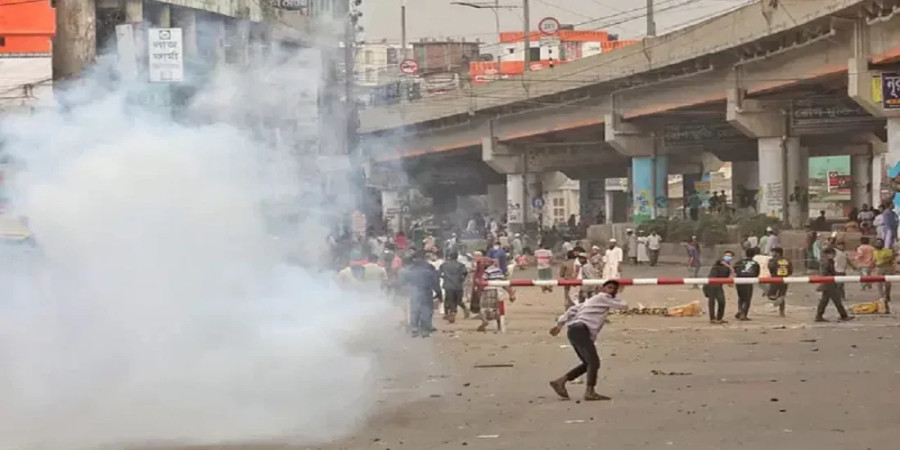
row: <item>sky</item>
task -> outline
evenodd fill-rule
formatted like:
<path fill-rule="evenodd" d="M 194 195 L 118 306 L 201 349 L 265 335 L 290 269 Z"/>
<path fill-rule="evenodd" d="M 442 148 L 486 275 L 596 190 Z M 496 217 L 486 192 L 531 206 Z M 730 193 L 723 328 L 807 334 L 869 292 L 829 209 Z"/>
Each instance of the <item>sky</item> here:
<path fill-rule="evenodd" d="M 530 0 L 531 30 L 535 29 L 541 18 L 554 17 L 564 24 L 577 24 L 593 21 L 575 28 L 589 30 L 602 29 L 619 35 L 621 39 L 642 37 L 646 30 L 646 19 L 643 11 L 646 4 L 644 0 Z M 490 9 L 477 9 L 450 4 L 452 0 L 405 0 L 407 5 L 407 34 L 410 42 L 426 37 L 433 38 L 465 38 L 469 40 L 480 39 L 486 43 L 497 42 L 494 11 Z M 754 0 L 655 0 L 657 9 L 656 20 L 658 34 L 710 16 Z M 369 42 L 377 42 L 383 39 L 399 43 L 401 35 L 400 6 L 402 0 L 362 0 L 364 39 Z M 501 31 L 519 31 L 523 29 L 523 18 L 521 8 L 498 10 Z M 522 6 L 522 0 L 500 0 L 500 5 Z M 493 4 L 493 0 L 480 2 Z"/>

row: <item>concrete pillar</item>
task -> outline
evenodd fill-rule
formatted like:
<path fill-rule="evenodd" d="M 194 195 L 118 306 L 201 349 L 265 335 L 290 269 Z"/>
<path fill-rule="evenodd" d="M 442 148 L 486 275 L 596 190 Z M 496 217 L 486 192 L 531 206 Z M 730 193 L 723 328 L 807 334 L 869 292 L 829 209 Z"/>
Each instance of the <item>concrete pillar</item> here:
<path fill-rule="evenodd" d="M 506 184 L 497 184 L 495 185 L 488 185 L 487 190 L 487 214 L 492 217 L 497 218 L 507 210 L 507 188 Z"/>
<path fill-rule="evenodd" d="M 881 189 L 884 178 L 885 165 L 884 164 L 885 154 L 874 154 L 872 159 L 871 172 L 871 194 L 869 198 L 870 204 L 874 207 L 879 206 L 882 201 Z"/>
<path fill-rule="evenodd" d="M 530 203 L 532 197 L 537 193 L 533 191 L 533 186 L 538 183 L 539 174 L 508 174 L 506 186 L 507 200 L 507 222 L 509 230 L 513 232 L 522 232 L 530 224 L 535 224 L 537 220 Z"/>
<path fill-rule="evenodd" d="M 736 209 L 757 208 L 757 202 L 753 199 L 760 189 L 759 176 L 759 165 L 758 161 L 736 161 L 732 163 L 732 201 L 734 202 Z"/>
<path fill-rule="evenodd" d="M 382 204 L 382 215 L 389 229 L 394 232 L 402 230 L 402 217 L 404 201 L 400 197 L 400 191 L 394 190 L 381 190 Z"/>
<path fill-rule="evenodd" d="M 168 28 L 172 26 L 172 19 L 171 8 L 169 4 L 159 3 L 156 16 L 154 23 L 157 26 L 161 28 Z"/>
<path fill-rule="evenodd" d="M 851 199 L 851 206 L 859 208 L 864 204 L 868 204 L 871 198 L 869 194 L 869 189 L 872 185 L 872 168 L 870 155 L 866 154 L 855 154 L 851 156 L 851 178 L 852 182 Z"/>
<path fill-rule="evenodd" d="M 614 192 L 610 190 L 605 190 L 604 195 L 604 207 L 605 223 L 613 223 L 614 203 Z"/>
<path fill-rule="evenodd" d="M 668 206 L 668 197 L 667 193 L 668 181 L 668 156 L 657 156 L 655 157 L 638 157 L 632 158 L 632 177 L 631 181 L 633 200 L 632 220 L 636 225 L 650 220 L 658 216 L 663 216 L 667 214 Z"/>
<path fill-rule="evenodd" d="M 884 168 L 887 178 L 884 182 L 887 184 L 891 192 L 894 192 L 893 199 L 895 206 L 900 207 L 900 197 L 897 193 L 900 188 L 900 117 L 887 118 L 887 133 L 888 137 L 887 150 L 884 161 Z"/>
<path fill-rule="evenodd" d="M 795 229 L 802 229 L 808 222 L 809 213 L 808 190 L 808 168 L 809 164 L 808 149 L 798 145 L 796 149 L 792 149 L 786 153 L 786 162 L 787 166 L 786 175 L 786 182 L 788 201 L 787 215 L 790 225 Z"/>
<path fill-rule="evenodd" d="M 125 23 L 142 23 L 144 19 L 144 15 L 143 13 L 144 9 L 143 0 L 125 0 L 124 7 L 125 5 Z"/>
<path fill-rule="evenodd" d="M 58 0 L 56 4 L 56 17 L 57 25 L 56 33 L 53 39 L 53 49 L 52 62 L 54 79 L 64 79 L 77 76 L 88 66 L 93 63 L 96 56 L 96 9 L 95 0 Z"/>
<path fill-rule="evenodd" d="M 757 210 L 762 214 L 783 219 L 785 215 L 785 205 L 787 196 L 785 190 L 785 158 L 786 152 L 799 152 L 799 138 L 793 137 L 784 138 L 778 137 L 765 137 L 758 140 L 759 174 L 760 189 L 757 199 L 758 205 Z"/>
<path fill-rule="evenodd" d="M 176 7 L 172 12 L 172 22 L 174 26 L 182 29 L 183 42 L 185 55 L 185 59 L 189 61 L 193 58 L 197 58 L 197 27 L 196 14 L 194 10 L 186 8 Z"/>

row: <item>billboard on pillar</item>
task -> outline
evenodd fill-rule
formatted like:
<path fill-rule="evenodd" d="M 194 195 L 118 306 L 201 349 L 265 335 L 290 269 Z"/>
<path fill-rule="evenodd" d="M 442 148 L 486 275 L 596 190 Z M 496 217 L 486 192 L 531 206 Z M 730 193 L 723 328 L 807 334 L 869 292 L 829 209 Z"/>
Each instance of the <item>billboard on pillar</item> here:
<path fill-rule="evenodd" d="M 183 45 L 182 30 L 178 28 L 149 28 L 148 33 L 148 53 L 149 57 L 148 68 L 150 82 L 161 83 L 175 83 L 184 81 L 183 54 Z"/>

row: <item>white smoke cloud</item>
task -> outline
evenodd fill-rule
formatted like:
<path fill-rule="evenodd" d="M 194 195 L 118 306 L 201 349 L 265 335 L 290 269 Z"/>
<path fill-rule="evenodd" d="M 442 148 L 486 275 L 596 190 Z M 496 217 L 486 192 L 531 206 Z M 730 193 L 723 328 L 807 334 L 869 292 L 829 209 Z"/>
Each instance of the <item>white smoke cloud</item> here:
<path fill-rule="evenodd" d="M 211 444 L 263 441 L 310 444 L 336 439 L 354 430 L 371 414 L 378 399 L 377 380 L 397 372 L 386 363 L 402 351 L 412 361 L 423 358 L 397 343 L 396 312 L 382 296 L 341 291 L 327 275 L 283 262 L 292 252 L 303 252 L 306 261 L 315 260 L 328 230 L 317 220 L 331 211 L 321 209 L 316 185 L 302 173 L 311 161 L 298 160 L 290 145 L 274 146 L 272 136 L 256 136 L 224 123 L 263 112 L 270 117 L 315 103 L 318 71 L 314 52 L 289 62 L 239 73 L 220 73 L 208 89 L 199 95 L 191 116 L 175 121 L 133 104 L 134 89 L 112 88 L 109 79 L 99 74 L 74 87 L 62 98 L 68 107 L 52 108 L 27 117 L 6 118 L 0 134 L 15 162 L 12 191 L 12 214 L 26 216 L 38 248 L 3 247 L 0 255 L 0 449 L 87 449 L 150 443 Z M 309 201 L 298 223 L 276 227 L 282 238 L 275 239 L 262 205 L 301 197 Z M 279 91 L 256 92 L 264 81 Z M 315 123 L 315 109 L 299 112 Z"/>

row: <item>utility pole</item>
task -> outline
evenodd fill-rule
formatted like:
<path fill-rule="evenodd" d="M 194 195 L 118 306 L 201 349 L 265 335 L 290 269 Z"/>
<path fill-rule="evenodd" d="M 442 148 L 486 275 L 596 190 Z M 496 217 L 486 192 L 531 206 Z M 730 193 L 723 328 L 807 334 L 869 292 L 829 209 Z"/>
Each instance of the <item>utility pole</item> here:
<path fill-rule="evenodd" d="M 646 32 L 648 37 L 656 37 L 656 27 L 654 15 L 654 0 L 647 0 L 646 12 L 647 24 L 647 30 Z"/>
<path fill-rule="evenodd" d="M 406 0 L 402 0 L 401 5 L 401 55 L 400 57 L 401 61 L 407 59 L 407 54 L 406 50 L 407 44 L 406 14 Z"/>
<path fill-rule="evenodd" d="M 524 50 L 524 71 L 527 72 L 531 70 L 530 67 L 531 60 L 530 55 L 531 44 L 530 43 L 530 15 L 529 0 L 523 0 L 523 28 L 524 34 L 523 38 Z"/>

